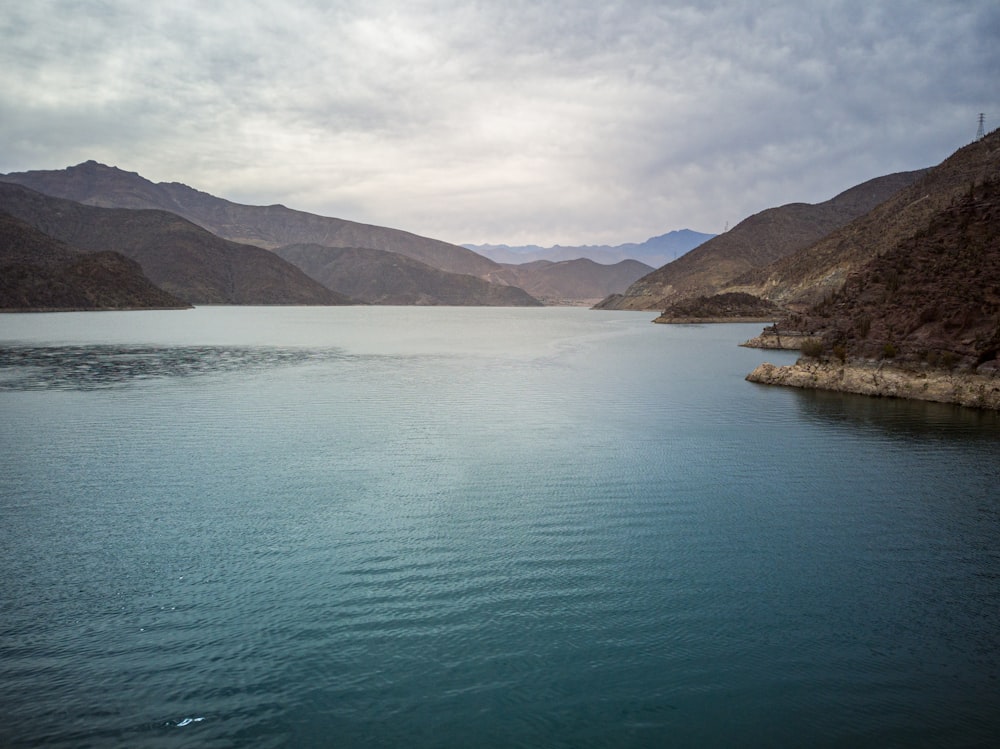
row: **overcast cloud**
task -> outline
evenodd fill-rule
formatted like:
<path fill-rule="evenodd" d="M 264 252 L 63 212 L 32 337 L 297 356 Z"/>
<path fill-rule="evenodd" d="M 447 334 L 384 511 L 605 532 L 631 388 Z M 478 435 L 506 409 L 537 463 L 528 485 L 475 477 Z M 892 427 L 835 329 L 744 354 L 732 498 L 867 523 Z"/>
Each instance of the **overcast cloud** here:
<path fill-rule="evenodd" d="M 682 228 L 714 233 L 764 208 L 795 201 L 819 202 L 874 176 L 933 165 L 975 137 L 978 113 L 986 112 L 988 130 L 1000 126 L 1000 6 L 996 0 L 885 2 L 775 0 L 771 2 L 444 0 L 223 1 L 179 0 L 36 0 L 6 3 L 0 22 L 0 172 L 59 169 L 91 158 L 160 181 L 178 181 L 241 203 L 272 204 L 398 228 L 449 241 L 552 244 L 623 243 Z"/>

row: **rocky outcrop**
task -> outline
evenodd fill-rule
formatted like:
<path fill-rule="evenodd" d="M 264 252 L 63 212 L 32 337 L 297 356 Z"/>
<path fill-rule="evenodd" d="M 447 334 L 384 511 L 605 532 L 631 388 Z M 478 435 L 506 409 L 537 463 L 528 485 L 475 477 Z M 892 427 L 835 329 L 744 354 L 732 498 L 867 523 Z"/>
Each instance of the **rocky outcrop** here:
<path fill-rule="evenodd" d="M 741 344 L 742 347 L 772 350 L 801 350 L 803 341 L 812 336 L 799 332 L 780 333 L 771 328 L 766 328 L 765 331 Z"/>
<path fill-rule="evenodd" d="M 903 398 L 946 403 L 985 409 L 1000 410 L 1000 375 L 996 371 L 976 372 L 957 372 L 936 368 L 906 368 L 883 362 L 862 361 L 835 362 L 804 358 L 792 365 L 780 366 L 769 363 L 762 363 L 746 377 L 749 382 L 885 397 Z"/>
<path fill-rule="evenodd" d="M 920 182 L 930 205 L 944 205 L 940 209 L 917 218 L 885 214 L 896 198 L 854 224 L 855 259 L 869 253 L 870 259 L 852 269 L 841 288 L 826 295 L 821 301 L 786 317 L 746 345 L 788 348 L 786 331 L 800 332 L 799 346 L 806 356 L 792 367 L 759 366 L 749 377 L 752 381 L 806 388 L 944 402 L 991 409 L 1000 409 L 1000 171 L 1000 130 L 965 148 Z"/>
<path fill-rule="evenodd" d="M 789 349 L 790 345 L 775 345 L 776 336 L 783 341 L 795 330 L 802 338 L 815 338 L 823 354 L 849 360 L 894 359 L 896 364 L 963 369 L 1000 368 L 1000 181 L 989 181 L 965 188 L 967 194 L 946 209 L 934 215 L 924 227 L 857 270 L 841 290 L 804 312 L 787 316 L 748 345 Z"/>
<path fill-rule="evenodd" d="M 660 316 L 654 319 L 654 323 L 675 324 L 728 322 L 765 322 L 775 320 L 783 316 L 784 311 L 772 303 L 749 294 L 731 293 L 682 300 L 668 305 Z"/>

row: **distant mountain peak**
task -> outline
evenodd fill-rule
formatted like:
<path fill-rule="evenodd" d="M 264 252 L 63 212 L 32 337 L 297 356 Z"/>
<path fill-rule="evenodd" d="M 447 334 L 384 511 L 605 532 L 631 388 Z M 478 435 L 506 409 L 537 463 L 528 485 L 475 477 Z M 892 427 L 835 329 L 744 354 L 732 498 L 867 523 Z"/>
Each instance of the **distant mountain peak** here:
<path fill-rule="evenodd" d="M 485 244 L 481 245 L 467 244 L 463 246 L 495 261 L 507 264 L 521 264 L 544 260 L 556 262 L 586 258 L 603 265 L 613 265 L 625 260 L 635 260 L 655 268 L 670 262 L 715 236 L 687 229 L 679 229 L 652 237 L 640 243 L 628 243 L 617 245 L 555 245 L 548 247 L 533 245 L 514 246 Z"/>

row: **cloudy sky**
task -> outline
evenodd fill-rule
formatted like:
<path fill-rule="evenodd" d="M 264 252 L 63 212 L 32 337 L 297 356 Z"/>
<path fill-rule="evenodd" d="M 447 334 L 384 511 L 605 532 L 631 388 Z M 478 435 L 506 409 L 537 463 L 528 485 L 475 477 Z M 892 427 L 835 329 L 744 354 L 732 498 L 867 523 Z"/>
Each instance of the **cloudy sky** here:
<path fill-rule="evenodd" d="M 399 228 L 457 243 L 618 244 L 684 228 L 715 233 L 764 208 L 796 201 L 819 202 L 871 177 L 936 164 L 976 135 L 978 112 L 985 112 L 988 131 L 1000 125 L 1000 4 L 993 0 L 779 0 L 756 2 L 661 0 L 211 0 L 37 0 L 5 3 L 0 19 L 0 172 L 63 168 L 91 158 L 160 181 L 178 181 L 241 203 L 272 204 Z"/>

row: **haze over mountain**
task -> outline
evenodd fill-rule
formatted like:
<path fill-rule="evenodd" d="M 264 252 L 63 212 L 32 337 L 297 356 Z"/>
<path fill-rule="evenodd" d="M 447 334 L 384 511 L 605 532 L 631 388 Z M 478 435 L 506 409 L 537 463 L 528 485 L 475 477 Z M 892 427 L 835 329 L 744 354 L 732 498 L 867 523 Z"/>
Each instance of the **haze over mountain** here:
<path fill-rule="evenodd" d="M 169 308 L 185 308 L 189 305 L 154 285 L 143 273 L 139 264 L 117 252 L 81 252 L 59 241 L 5 212 L 0 212 L 0 310 L 79 310 Z"/>
<path fill-rule="evenodd" d="M 873 179 L 844 191 L 828 201 L 818 204 L 794 203 L 766 210 L 747 218 L 728 231 L 712 239 L 632 284 L 623 295 L 606 298 L 597 307 L 603 309 L 662 310 L 669 302 L 688 297 L 709 296 L 723 290 L 756 292 L 742 288 L 730 288 L 730 282 L 747 271 L 763 266 L 806 247 L 872 209 L 924 175 L 927 169 L 893 174 Z"/>
<path fill-rule="evenodd" d="M 542 260 L 557 262 L 585 258 L 601 264 L 610 265 L 629 259 L 633 259 L 655 268 L 670 262 L 715 236 L 686 229 L 681 229 L 651 238 L 641 243 L 628 243 L 614 246 L 604 245 L 564 246 L 541 247 L 536 245 L 516 246 L 483 244 L 479 245 L 469 244 L 462 245 L 497 262 L 508 264 L 522 264 Z"/>
<path fill-rule="evenodd" d="M 401 305 L 450 305 L 541 306 L 540 302 L 521 289 L 511 285 L 492 284 L 475 276 L 445 272 L 398 253 L 366 248 L 337 248 L 314 244 L 298 244 L 275 248 L 274 253 L 300 268 L 311 277 L 328 287 L 367 303 Z"/>
<path fill-rule="evenodd" d="M 95 207 L 45 195 L 19 185 L 0 182 L 0 208 L 44 233 L 79 250 L 94 251 L 114 250 L 138 262 L 144 274 L 160 288 L 190 304 L 350 304 L 352 300 L 328 289 L 268 250 L 225 240 L 174 214 L 159 210 L 116 209 Z"/>

